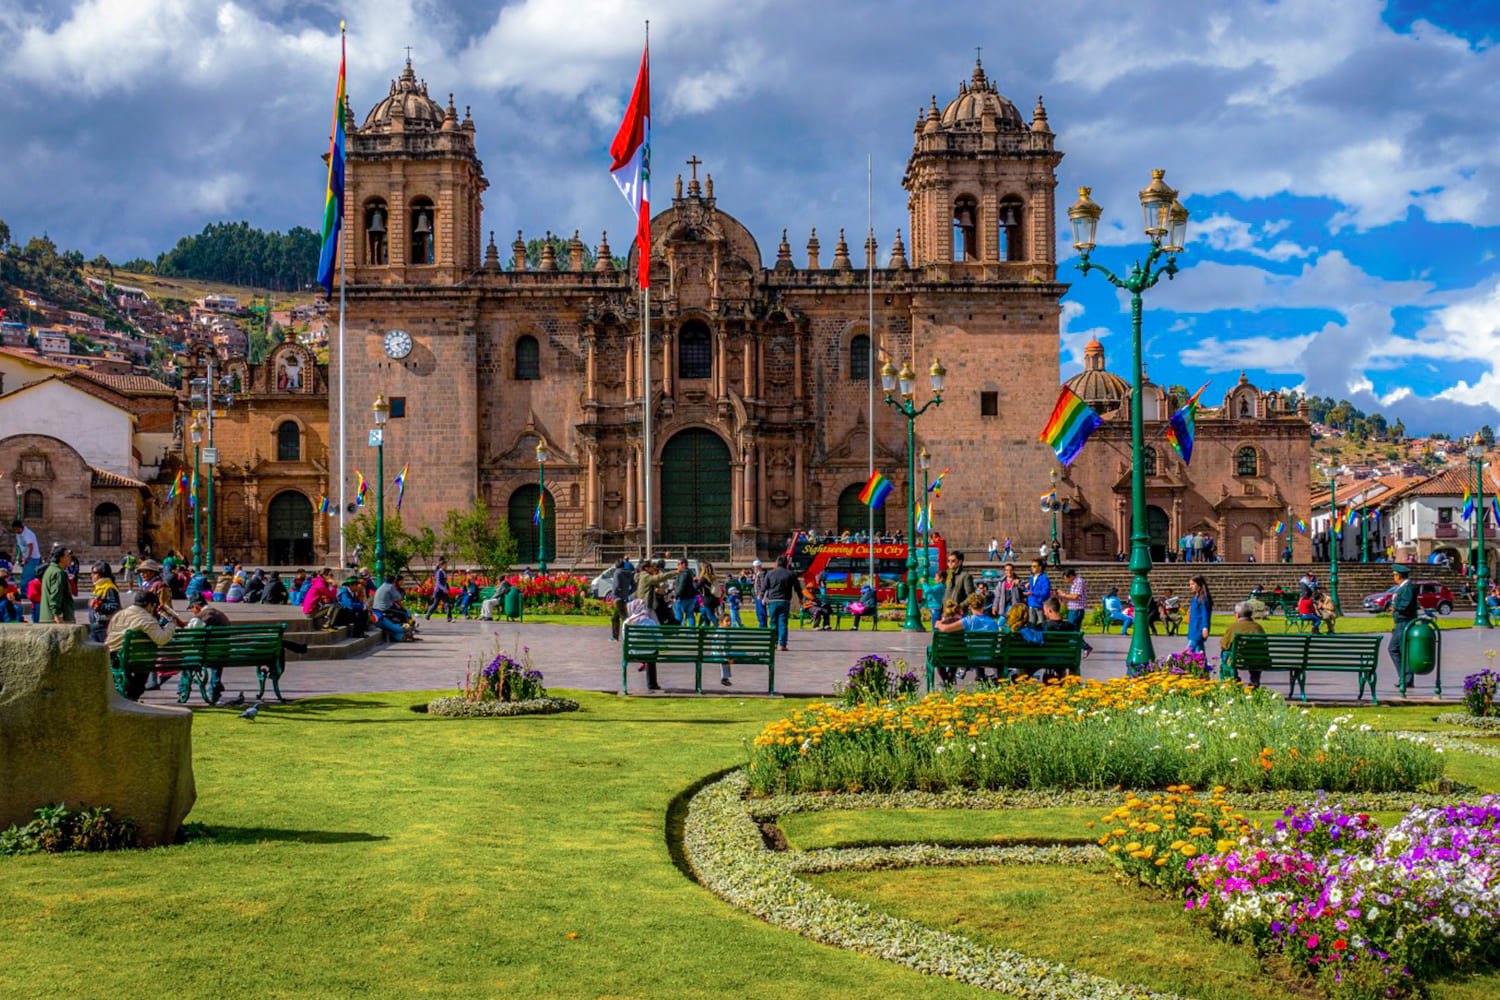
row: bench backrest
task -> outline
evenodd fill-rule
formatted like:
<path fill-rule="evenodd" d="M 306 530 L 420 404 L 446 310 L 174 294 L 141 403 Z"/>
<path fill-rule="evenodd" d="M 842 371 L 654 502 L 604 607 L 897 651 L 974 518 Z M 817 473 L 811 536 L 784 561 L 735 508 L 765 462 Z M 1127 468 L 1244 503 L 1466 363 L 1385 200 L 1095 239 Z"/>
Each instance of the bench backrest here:
<path fill-rule="evenodd" d="M 286 625 L 282 622 L 210 627 L 200 630 L 208 634 L 203 652 L 210 667 L 225 662 L 240 662 L 249 661 L 272 662 L 279 660 L 282 654 L 282 640 Z"/>
<path fill-rule="evenodd" d="M 121 666 L 155 670 L 179 670 L 184 668 L 195 669 L 203 664 L 206 635 L 204 629 L 179 629 L 166 644 L 159 646 L 145 633 L 138 631 L 127 631 L 122 647 L 115 657 Z"/>
<path fill-rule="evenodd" d="M 1075 631 L 1046 631 L 1040 633 L 1041 642 L 1033 642 L 1017 632 L 1003 635 L 1001 645 L 1002 661 L 1006 668 L 1025 669 L 1045 666 L 1049 667 L 1061 665 L 1077 669 L 1080 662 L 1084 640 L 1083 633 Z"/>
<path fill-rule="evenodd" d="M 991 665 L 997 660 L 1001 634 L 997 632 L 933 632 L 930 655 L 934 662 L 945 666 L 970 664 Z"/>
<path fill-rule="evenodd" d="M 631 624 L 624 627 L 625 648 L 646 647 L 659 654 L 667 654 L 699 656 L 705 653 L 715 655 L 728 652 L 766 655 L 774 649 L 776 636 L 773 629 L 644 625 Z"/>
<path fill-rule="evenodd" d="M 1282 635 L 1246 633 L 1235 636 L 1231 648 L 1233 662 L 1237 669 L 1254 669 L 1258 666 L 1296 666 L 1308 669 L 1328 668 L 1372 668 L 1376 665 L 1383 637 L 1379 635 Z"/>

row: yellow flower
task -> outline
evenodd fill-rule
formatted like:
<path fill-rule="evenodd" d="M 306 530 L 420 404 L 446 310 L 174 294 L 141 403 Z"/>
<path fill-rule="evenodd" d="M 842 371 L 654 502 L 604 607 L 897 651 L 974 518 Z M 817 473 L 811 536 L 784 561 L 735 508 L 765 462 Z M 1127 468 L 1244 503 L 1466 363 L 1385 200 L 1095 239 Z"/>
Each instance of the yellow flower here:
<path fill-rule="evenodd" d="M 1141 850 L 1141 844 L 1136 841 L 1132 841 L 1127 844 L 1125 849 L 1129 852 L 1135 852 Z"/>
<path fill-rule="evenodd" d="M 1188 844 L 1181 848 L 1181 853 L 1186 857 L 1190 858 L 1194 856 L 1198 853 L 1197 847 L 1191 844 Z"/>

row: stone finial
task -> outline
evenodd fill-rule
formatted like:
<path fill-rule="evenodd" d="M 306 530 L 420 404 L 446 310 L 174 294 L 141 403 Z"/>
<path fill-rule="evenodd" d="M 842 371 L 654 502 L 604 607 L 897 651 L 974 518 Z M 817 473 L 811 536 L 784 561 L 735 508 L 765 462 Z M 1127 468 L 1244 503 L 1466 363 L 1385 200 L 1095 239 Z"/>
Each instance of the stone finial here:
<path fill-rule="evenodd" d="M 441 128 L 445 131 L 450 131 L 457 128 L 458 120 L 456 108 L 454 104 L 454 95 L 450 92 L 444 114 L 444 119 Z"/>
<path fill-rule="evenodd" d="M 346 125 L 346 132 L 353 133 L 357 131 L 357 123 L 349 96 L 346 91 L 344 99 L 344 118 Z"/>
<path fill-rule="evenodd" d="M 794 268 L 791 256 L 791 252 L 787 237 L 787 229 L 783 228 L 775 265 L 775 270 L 789 270 Z"/>
<path fill-rule="evenodd" d="M 543 271 L 556 272 L 559 268 L 553 243 L 553 236 L 548 230 L 545 235 L 539 269 Z"/>
<path fill-rule="evenodd" d="M 676 177 L 674 191 L 674 197 L 680 200 L 683 196 L 683 180 L 680 173 Z"/>
<path fill-rule="evenodd" d="M 844 229 L 840 228 L 838 241 L 836 245 L 832 266 L 836 270 L 848 270 L 853 268 L 845 238 Z"/>
<path fill-rule="evenodd" d="M 938 131 L 940 120 L 940 114 L 936 104 L 936 99 L 935 94 L 931 95 L 930 104 L 927 112 L 926 123 L 923 130 L 930 133 Z"/>
<path fill-rule="evenodd" d="M 581 273 L 584 269 L 583 265 L 584 259 L 584 246 L 580 238 L 579 231 L 575 229 L 575 232 L 569 244 L 570 268 L 574 273 Z"/>
<path fill-rule="evenodd" d="M 900 228 L 897 228 L 892 247 L 892 254 L 889 266 L 893 269 L 907 269 L 909 265 Z"/>
<path fill-rule="evenodd" d="M 494 232 L 492 230 L 489 235 L 489 239 L 484 258 L 484 269 L 490 271 L 495 271 L 499 270 L 498 250 L 495 240 Z"/>
<path fill-rule="evenodd" d="M 601 240 L 596 251 L 596 258 L 593 270 L 598 273 L 613 273 L 617 271 L 611 249 L 608 242 L 606 229 L 601 234 Z"/>
<path fill-rule="evenodd" d="M 714 182 L 711 174 L 706 174 L 705 186 L 706 198 L 709 199 L 714 199 Z"/>
<path fill-rule="evenodd" d="M 865 243 L 865 265 L 867 269 L 873 269 L 878 267 L 878 245 L 872 230 L 867 236 Z"/>
<path fill-rule="evenodd" d="M 518 229 L 515 240 L 512 244 L 513 259 L 512 268 L 517 271 L 527 271 L 526 246 L 522 231 Z"/>
<path fill-rule="evenodd" d="M 807 244 L 808 268 L 811 270 L 820 270 L 819 255 L 820 245 L 816 235 L 815 227 L 811 230 L 811 234 Z"/>
<path fill-rule="evenodd" d="M 466 105 L 463 120 L 461 124 L 461 128 L 472 133 L 475 128 L 471 113 L 471 106 Z"/>
<path fill-rule="evenodd" d="M 1047 113 L 1043 101 L 1042 95 L 1038 95 L 1036 106 L 1034 110 L 1033 119 L 1031 126 L 1031 131 L 1041 133 L 1050 133 L 1050 129 L 1048 123 Z"/>
<path fill-rule="evenodd" d="M 914 127 L 914 134 L 919 135 L 923 130 L 926 119 L 926 110 L 919 106 L 919 108 Z"/>

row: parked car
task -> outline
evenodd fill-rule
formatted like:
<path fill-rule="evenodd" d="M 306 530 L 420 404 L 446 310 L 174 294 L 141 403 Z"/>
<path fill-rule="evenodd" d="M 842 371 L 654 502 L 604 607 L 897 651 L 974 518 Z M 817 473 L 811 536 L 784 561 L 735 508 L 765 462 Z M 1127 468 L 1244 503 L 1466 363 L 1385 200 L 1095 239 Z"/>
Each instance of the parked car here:
<path fill-rule="evenodd" d="M 1416 589 L 1419 606 L 1423 609 L 1445 615 L 1452 611 L 1454 604 L 1454 595 L 1446 585 L 1435 582 L 1419 582 L 1412 584 Z M 1364 610 L 1380 613 L 1389 613 L 1391 601 L 1396 587 L 1386 591 L 1366 596 L 1363 602 Z"/>
<path fill-rule="evenodd" d="M 609 599 L 613 597 L 616 567 L 608 567 L 590 582 L 590 592 L 593 597 L 599 599 Z"/>

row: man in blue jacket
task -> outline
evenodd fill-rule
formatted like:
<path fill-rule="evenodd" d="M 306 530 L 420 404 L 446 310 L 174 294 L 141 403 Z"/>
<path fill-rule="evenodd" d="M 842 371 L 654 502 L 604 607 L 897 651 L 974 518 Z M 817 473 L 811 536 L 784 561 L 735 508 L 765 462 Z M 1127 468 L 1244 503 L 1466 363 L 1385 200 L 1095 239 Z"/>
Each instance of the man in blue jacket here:
<path fill-rule="evenodd" d="M 1029 623 L 1038 627 L 1044 620 L 1043 608 L 1046 601 L 1053 595 L 1050 580 L 1045 571 L 1045 565 L 1041 559 L 1034 559 L 1031 564 L 1032 575 L 1026 589 L 1026 594 Z"/>

